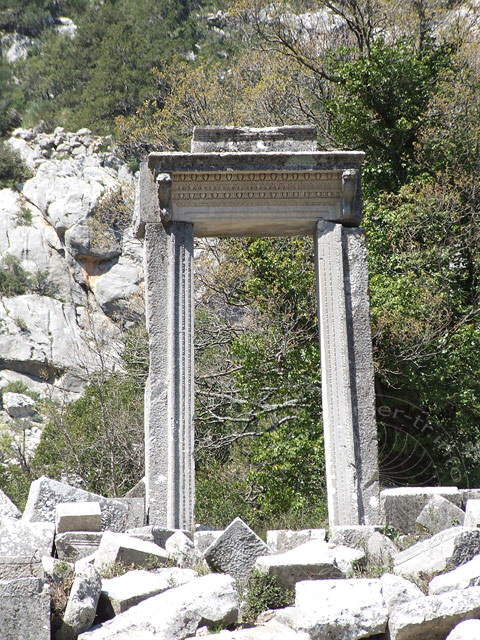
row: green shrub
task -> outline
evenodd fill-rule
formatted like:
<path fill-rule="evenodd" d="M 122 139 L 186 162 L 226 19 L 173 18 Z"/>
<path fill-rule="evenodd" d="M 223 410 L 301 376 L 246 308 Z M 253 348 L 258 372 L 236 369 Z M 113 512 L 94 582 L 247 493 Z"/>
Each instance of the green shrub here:
<path fill-rule="evenodd" d="M 285 590 L 280 587 L 275 576 L 263 574 L 255 570 L 251 574 L 246 589 L 246 608 L 243 619 L 246 623 L 253 623 L 262 612 L 271 609 L 276 609 L 291 606 L 294 602 L 294 592 L 291 590 Z"/>
<path fill-rule="evenodd" d="M 24 182 L 30 177 L 30 173 L 23 161 L 18 153 L 12 150 L 3 144 L 0 144 L 0 188 L 7 188 L 18 189 L 20 184 Z"/>
<path fill-rule="evenodd" d="M 26 294 L 30 291 L 31 281 L 30 275 L 22 266 L 19 259 L 11 254 L 6 254 L 0 262 L 0 294 L 10 297 Z"/>

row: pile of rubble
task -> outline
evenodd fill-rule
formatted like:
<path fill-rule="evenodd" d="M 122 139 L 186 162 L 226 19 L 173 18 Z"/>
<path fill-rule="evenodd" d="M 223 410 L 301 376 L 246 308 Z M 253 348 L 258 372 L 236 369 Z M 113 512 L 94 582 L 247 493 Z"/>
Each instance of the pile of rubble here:
<path fill-rule="evenodd" d="M 192 536 L 187 532 L 146 525 L 142 482 L 123 499 L 105 498 L 44 477 L 33 482 L 23 515 L 3 493 L 0 499 L 0 636 L 6 640 L 65 640 L 148 639 L 181 640 L 188 637 L 208 635 L 213 628 L 223 640 L 309 640 L 354 640 L 362 638 L 401 640 L 477 640 L 480 636 L 480 511 L 480 491 L 463 491 L 452 488 L 387 490 L 381 493 L 385 526 L 336 526 L 332 530 L 268 531 L 266 543 L 237 517 L 223 532 L 199 528 Z M 253 626 L 242 622 L 251 571 L 274 577 L 278 588 L 295 591 L 295 606 L 263 612 Z M 403 525 L 401 536 L 395 525 Z"/>

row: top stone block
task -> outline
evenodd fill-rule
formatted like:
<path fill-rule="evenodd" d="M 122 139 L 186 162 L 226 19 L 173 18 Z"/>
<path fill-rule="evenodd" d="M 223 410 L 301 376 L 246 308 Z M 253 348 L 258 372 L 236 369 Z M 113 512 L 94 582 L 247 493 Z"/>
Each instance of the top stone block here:
<path fill-rule="evenodd" d="M 289 126 L 257 128 L 223 127 L 197 127 L 193 131 L 193 137 L 191 143 L 191 153 L 245 152 L 274 152 L 297 151 L 316 151 L 317 147 L 315 126 Z"/>

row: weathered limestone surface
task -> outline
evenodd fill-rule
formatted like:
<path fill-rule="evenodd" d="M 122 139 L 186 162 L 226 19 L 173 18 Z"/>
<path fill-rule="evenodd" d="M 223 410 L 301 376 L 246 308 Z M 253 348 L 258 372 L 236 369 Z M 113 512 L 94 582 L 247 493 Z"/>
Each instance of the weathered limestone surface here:
<path fill-rule="evenodd" d="M 381 584 L 379 579 L 353 579 L 351 580 L 328 580 L 299 582 L 296 586 L 296 595 L 297 623 L 300 629 L 308 632 L 313 640 L 326 640 L 330 638 L 337 640 L 354 640 L 368 637 L 385 632 L 388 611 L 382 596 Z"/>
<path fill-rule="evenodd" d="M 366 547 L 366 552 L 370 561 L 380 566 L 384 566 L 390 564 L 393 558 L 398 552 L 399 550 L 391 539 L 377 531 L 373 535 L 369 537 Z"/>
<path fill-rule="evenodd" d="M 364 558 L 364 552 L 346 547 L 334 547 L 324 542 L 315 540 L 306 543 L 290 551 L 276 555 L 260 556 L 255 563 L 255 567 L 259 572 L 275 576 L 279 585 L 285 589 L 293 589 L 296 583 L 305 580 L 319 580 L 349 577 L 353 573 L 352 564 Z"/>
<path fill-rule="evenodd" d="M 224 127 L 204 127 L 196 126 L 193 131 L 191 146 L 191 153 L 250 152 L 298 151 L 317 151 L 317 146 L 316 128 L 309 126 L 290 126 L 258 128 Z"/>
<path fill-rule="evenodd" d="M 469 561 L 450 572 L 442 574 L 433 578 L 429 585 L 429 595 L 435 595 L 454 590 L 458 590 L 480 585 L 480 555 L 477 555 Z"/>
<path fill-rule="evenodd" d="M 224 530 L 212 531 L 201 530 L 194 533 L 194 543 L 195 547 L 198 552 L 203 554 L 206 550 L 214 541 L 218 539 Z"/>
<path fill-rule="evenodd" d="M 431 533 L 435 534 L 445 529 L 458 525 L 463 526 L 465 519 L 465 512 L 450 501 L 444 498 L 440 495 L 433 495 L 421 512 L 416 520 L 416 523 Z M 477 525 L 467 523 L 464 525 L 468 527 Z"/>
<path fill-rule="evenodd" d="M 17 519 L 21 517 L 21 512 L 5 493 L 0 489 L 0 518 L 8 517 L 7 518 Z"/>
<path fill-rule="evenodd" d="M 197 576 L 192 569 L 164 568 L 154 572 L 142 570 L 130 571 L 118 577 L 103 580 L 99 606 L 99 612 L 103 620 L 109 619 L 124 612 L 131 607 L 146 599 L 159 594 L 173 587 L 177 587 L 192 581 Z"/>
<path fill-rule="evenodd" d="M 54 536 L 54 525 L 49 523 L 26 523 L 16 519 L 3 518 L 0 522 L 0 578 L 4 579 L 26 577 L 31 575 L 41 577 L 42 573 L 41 560 L 43 555 L 51 555 Z"/>
<path fill-rule="evenodd" d="M 382 575 L 380 579 L 383 597 L 389 612 L 399 605 L 409 601 L 424 597 L 423 593 L 415 584 L 404 578 L 389 573 Z"/>
<path fill-rule="evenodd" d="M 306 640 L 310 640 L 310 636 L 306 633 L 289 627 L 274 620 L 271 620 L 264 625 L 231 631 L 222 631 L 216 636 L 220 640 Z"/>
<path fill-rule="evenodd" d="M 147 599 L 111 620 L 79 636 L 79 640 L 146 640 L 146 638 L 155 638 L 159 640 L 180 640 L 195 633 L 200 624 L 214 625 L 223 624 L 227 625 L 237 620 L 239 602 L 234 580 L 231 576 L 212 574 L 194 580 L 191 582 Z"/>
<path fill-rule="evenodd" d="M 170 536 L 171 536 L 178 530 L 150 525 L 145 526 L 128 529 L 125 533 L 132 536 L 146 541 L 153 542 L 163 548 L 165 548 L 166 542 Z"/>
<path fill-rule="evenodd" d="M 33 578 L 22 578 L 13 580 L 0 580 L 0 632 L 2 640 L 50 640 L 50 592 L 48 584 L 43 579 Z"/>
<path fill-rule="evenodd" d="M 317 226 L 315 245 L 321 344 L 322 386 L 329 520 L 330 526 L 360 524 L 380 524 L 376 426 L 374 401 L 373 368 L 368 291 L 368 275 L 364 232 L 358 229 L 346 229 L 338 224 L 322 221 Z"/>
<path fill-rule="evenodd" d="M 128 506 L 114 499 L 105 497 L 73 487 L 65 483 L 42 476 L 31 484 L 27 503 L 22 517 L 22 521 L 31 522 L 46 521 L 55 523 L 56 506 L 61 503 L 70 502 L 99 502 L 102 513 L 102 530 L 119 531 L 124 531 L 128 513 Z"/>
<path fill-rule="evenodd" d="M 63 619 L 63 624 L 56 637 L 56 640 L 75 640 L 81 632 L 89 629 L 92 625 L 94 621 L 101 590 L 102 586 L 102 581 L 96 569 L 92 565 L 86 564 L 75 567 L 75 578 L 71 589 Z"/>
<path fill-rule="evenodd" d="M 472 619 L 470 620 L 466 620 L 456 625 L 449 635 L 447 636 L 446 640 L 478 640 L 480 637 L 480 620 L 476 619 Z"/>
<path fill-rule="evenodd" d="M 117 563 L 121 563 L 127 566 L 132 566 L 141 567 L 149 564 L 153 561 L 162 566 L 168 561 L 168 555 L 165 550 L 153 543 L 144 541 L 125 534 L 110 532 L 108 531 L 103 533 L 101 542 L 97 551 L 94 564 L 96 568 L 100 569 L 103 567 Z"/>
<path fill-rule="evenodd" d="M 150 368 L 145 397 L 146 421 L 146 504 L 148 523 L 171 528 L 192 530 L 194 525 L 193 516 L 194 493 L 193 431 L 193 226 L 187 223 L 170 224 L 167 230 L 160 224 L 148 223 L 145 229 L 145 251 L 147 306 L 146 313 L 149 336 Z"/>
<path fill-rule="evenodd" d="M 101 531 L 101 511 L 99 502 L 70 502 L 58 504 L 56 508 L 56 515 L 55 524 L 57 533 L 64 533 L 70 531 Z"/>
<path fill-rule="evenodd" d="M 71 562 L 75 562 L 81 559 L 89 556 L 98 549 L 102 538 L 102 534 L 98 532 L 66 532 L 55 537 L 55 546 L 59 559 Z"/>
<path fill-rule="evenodd" d="M 230 574 L 242 583 L 246 583 L 251 569 L 258 557 L 271 554 L 271 549 L 237 516 L 217 540 L 205 551 L 204 556 L 208 564 L 213 570 Z"/>
<path fill-rule="evenodd" d="M 466 503 L 464 526 L 469 527 L 476 527 L 480 526 L 480 499 L 475 500 L 469 499 Z"/>
<path fill-rule="evenodd" d="M 370 525 L 339 525 L 331 528 L 331 532 L 329 540 L 332 544 L 342 545 L 359 549 L 365 550 L 369 539 L 374 533 L 379 531 L 380 526 Z"/>
<path fill-rule="evenodd" d="M 435 495 L 439 495 L 447 499 L 461 509 L 463 501 L 463 494 L 455 487 L 402 487 L 391 489 L 384 489 L 380 494 L 382 518 L 386 524 L 394 527 L 401 533 L 416 533 L 416 520 L 423 509 L 430 499 Z"/>
<path fill-rule="evenodd" d="M 428 539 L 418 543 L 396 555 L 394 559 L 394 573 L 405 576 L 414 576 L 422 573 L 428 575 L 453 569 L 467 562 L 480 552 L 480 529 L 460 527 L 454 527 L 443 531 Z"/>
<path fill-rule="evenodd" d="M 444 640 L 450 631 L 461 621 L 471 618 L 478 618 L 480 614 L 480 587 L 472 587 L 472 588 L 459 591 L 454 591 L 436 596 L 426 596 L 395 607 L 390 616 L 388 626 L 392 640 L 439 640 Z"/>
<path fill-rule="evenodd" d="M 325 541 L 326 535 L 326 529 L 306 529 L 304 530 L 293 531 L 287 530 L 273 530 L 267 531 L 266 537 L 267 541 L 267 545 L 271 548 L 274 553 L 282 553 L 293 549 L 311 540 Z"/>

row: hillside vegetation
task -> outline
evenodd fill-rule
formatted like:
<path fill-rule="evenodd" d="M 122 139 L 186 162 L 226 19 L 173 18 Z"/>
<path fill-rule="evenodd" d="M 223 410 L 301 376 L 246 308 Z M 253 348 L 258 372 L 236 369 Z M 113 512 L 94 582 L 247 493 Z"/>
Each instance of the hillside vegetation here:
<path fill-rule="evenodd" d="M 0 28 L 34 37 L 27 59 L 0 65 L 0 130 L 3 136 L 19 124 L 92 128 L 97 133 L 111 133 L 132 167 L 151 149 L 187 149 L 193 125 L 248 125 L 316 124 L 320 148 L 362 149 L 367 154 L 364 175 L 364 223 L 368 241 L 381 473 L 383 485 L 412 484 L 480 485 L 480 438 L 479 212 L 480 65 L 475 5 L 453 0 L 354 0 L 213 2 L 117 0 L 60 3 L 7 1 L 0 13 Z M 196 365 L 197 521 L 220 526 L 237 514 L 256 526 L 309 526 L 326 516 L 319 361 L 312 245 L 310 238 L 223 240 L 204 244 L 197 268 L 202 294 L 196 309 Z M 72 465 L 90 489 L 118 493 L 129 487 L 115 476 L 123 465 L 132 484 L 142 469 L 130 460 L 123 438 L 102 437 L 121 428 L 132 411 L 139 421 L 146 367 L 145 338 L 139 329 L 125 356 L 127 374 L 121 380 L 100 376 L 81 399 L 50 424 L 27 473 L 60 476 L 65 465 Z M 78 27 L 74 38 L 56 33 L 50 17 L 69 15 Z M 100 457 L 113 456 L 119 469 L 101 467 Z M 71 441 L 88 455 L 73 455 Z"/>

